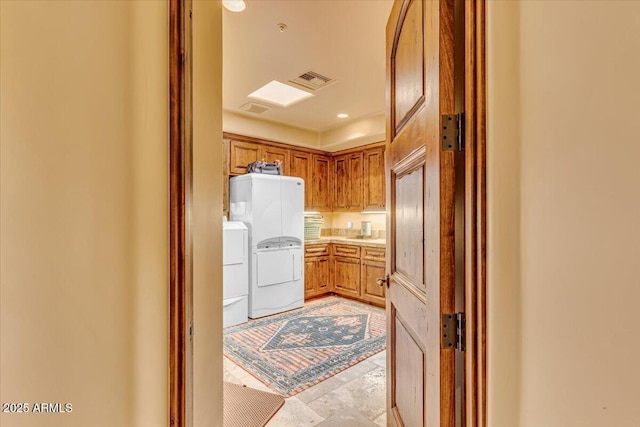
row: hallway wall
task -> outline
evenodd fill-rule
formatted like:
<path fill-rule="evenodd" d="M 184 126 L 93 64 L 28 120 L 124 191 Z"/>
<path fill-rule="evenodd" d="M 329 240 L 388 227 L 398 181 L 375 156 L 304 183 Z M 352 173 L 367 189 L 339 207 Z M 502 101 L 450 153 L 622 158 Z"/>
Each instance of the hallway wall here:
<path fill-rule="evenodd" d="M 166 0 L 133 2 L 77 1 L 0 1 L 0 158 L 0 402 L 72 403 L 74 412 L 63 414 L 0 414 L 2 427 L 167 426 L 168 282 L 168 166 L 167 4 Z"/>
<path fill-rule="evenodd" d="M 222 426 L 222 270 L 222 175 L 220 171 L 223 163 L 222 132 L 222 2 L 197 0 L 193 2 L 193 162 L 193 280 L 194 329 L 193 368 L 193 427 L 215 427 Z"/>
<path fill-rule="evenodd" d="M 520 2 L 488 1 L 488 299 L 489 427 L 635 427 L 640 425 L 640 342 L 637 302 L 640 298 L 640 228 L 635 224 L 640 216 L 640 142 L 640 80 L 640 2 L 616 1 L 524 1 Z"/>

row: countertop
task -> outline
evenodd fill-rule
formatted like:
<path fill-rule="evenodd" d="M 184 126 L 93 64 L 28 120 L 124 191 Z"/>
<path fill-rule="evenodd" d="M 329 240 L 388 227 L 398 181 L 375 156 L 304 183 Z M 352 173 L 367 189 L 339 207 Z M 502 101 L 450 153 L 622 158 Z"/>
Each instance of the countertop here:
<path fill-rule="evenodd" d="M 318 239 L 309 239 L 304 241 L 305 246 L 306 245 L 328 243 L 340 243 L 356 245 L 361 246 L 367 246 L 386 247 L 386 239 L 378 238 L 379 239 L 365 238 L 349 238 L 337 236 L 323 236 Z"/>

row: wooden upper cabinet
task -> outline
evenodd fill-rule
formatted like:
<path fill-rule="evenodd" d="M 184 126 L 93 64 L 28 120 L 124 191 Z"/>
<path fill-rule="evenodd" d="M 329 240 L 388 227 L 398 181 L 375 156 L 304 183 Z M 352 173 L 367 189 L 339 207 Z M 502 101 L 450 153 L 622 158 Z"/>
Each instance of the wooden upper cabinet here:
<path fill-rule="evenodd" d="M 363 211 L 363 152 L 360 151 L 335 157 L 334 162 L 334 174 L 335 178 L 334 193 L 334 210 L 345 211 Z"/>
<path fill-rule="evenodd" d="M 384 147 L 377 148 L 364 151 L 364 197 L 363 206 L 365 210 L 385 210 L 385 176 Z"/>
<path fill-rule="evenodd" d="M 333 172 L 331 166 L 332 159 L 328 156 L 313 154 L 312 157 L 312 171 L 311 178 L 312 182 L 311 187 L 312 191 L 310 207 L 315 210 L 322 211 L 329 211 L 332 209 L 333 187 Z"/>
<path fill-rule="evenodd" d="M 281 161 L 283 175 L 301 177 L 305 182 L 305 209 L 320 211 L 340 211 L 385 210 L 384 148 L 377 144 L 373 148 L 351 149 L 332 154 L 295 146 L 228 134 L 225 152 L 228 156 L 228 168 L 224 176 L 245 174 L 248 164 L 263 159 L 267 162 Z"/>
<path fill-rule="evenodd" d="M 289 175 L 290 150 L 278 147 L 267 145 L 262 145 L 260 148 L 260 159 L 264 160 L 268 163 L 272 163 L 278 160 L 281 162 L 282 171 L 283 175 Z"/>
<path fill-rule="evenodd" d="M 349 155 L 349 173 L 348 177 L 349 189 L 349 205 L 347 209 L 350 211 L 363 211 L 363 152 L 357 152 Z"/>
<path fill-rule="evenodd" d="M 229 149 L 230 153 L 229 158 L 230 164 L 229 173 L 233 175 L 246 174 L 247 165 L 258 160 L 263 160 L 270 162 L 280 161 L 283 169 L 283 175 L 289 175 L 290 159 L 290 151 L 289 149 L 253 142 L 231 140 Z"/>
<path fill-rule="evenodd" d="M 348 209 L 349 199 L 348 195 L 349 189 L 347 176 L 348 174 L 348 167 L 349 163 L 347 154 L 334 158 L 334 176 L 335 180 L 334 193 L 334 202 L 333 204 L 334 210 L 344 210 Z"/>
<path fill-rule="evenodd" d="M 291 176 L 302 178 L 305 183 L 305 208 L 311 208 L 312 206 L 313 183 L 312 172 L 313 171 L 312 164 L 312 154 L 308 152 L 293 150 L 292 149 L 290 157 L 290 169 L 289 171 Z"/>
<path fill-rule="evenodd" d="M 229 173 L 235 175 L 246 173 L 247 165 L 260 159 L 261 157 L 261 144 L 249 142 L 231 140 L 230 145 L 230 164 Z"/>

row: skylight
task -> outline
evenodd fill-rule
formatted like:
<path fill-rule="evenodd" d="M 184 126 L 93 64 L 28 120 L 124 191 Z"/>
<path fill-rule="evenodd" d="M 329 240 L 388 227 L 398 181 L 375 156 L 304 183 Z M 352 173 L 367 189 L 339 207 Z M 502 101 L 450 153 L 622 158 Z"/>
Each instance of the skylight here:
<path fill-rule="evenodd" d="M 254 99 L 266 102 L 283 107 L 287 107 L 291 105 L 313 96 L 313 94 L 282 83 L 274 80 L 247 96 Z"/>

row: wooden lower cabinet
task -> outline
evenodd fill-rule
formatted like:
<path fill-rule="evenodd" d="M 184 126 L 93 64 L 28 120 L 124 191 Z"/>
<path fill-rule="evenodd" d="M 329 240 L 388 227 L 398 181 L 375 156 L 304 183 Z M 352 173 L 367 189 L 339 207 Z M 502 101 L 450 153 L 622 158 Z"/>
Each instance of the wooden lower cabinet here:
<path fill-rule="evenodd" d="M 365 301 L 373 303 L 377 305 L 385 305 L 386 286 L 377 284 L 377 278 L 385 278 L 385 264 L 383 263 L 367 261 L 363 261 L 361 267 L 360 298 Z"/>
<path fill-rule="evenodd" d="M 336 294 L 358 298 L 360 295 L 360 260 L 357 258 L 336 257 L 333 260 L 334 290 Z"/>
<path fill-rule="evenodd" d="M 330 261 L 329 255 L 324 257 L 318 257 L 316 260 L 315 270 L 316 274 L 316 278 L 314 282 L 315 295 L 322 295 L 330 292 L 331 288 Z"/>
<path fill-rule="evenodd" d="M 385 277 L 385 247 L 371 247 L 342 244 L 313 244 L 305 247 L 305 299 L 333 293 L 384 307 L 385 303 L 386 288 L 377 284 L 377 279 Z"/>
<path fill-rule="evenodd" d="M 305 299 L 315 296 L 315 289 L 316 267 L 316 258 L 305 258 L 304 267 L 304 293 Z"/>
<path fill-rule="evenodd" d="M 322 257 L 309 257 L 305 258 L 305 299 L 323 295 L 329 293 L 331 288 L 330 283 L 330 256 L 324 256 Z"/>
<path fill-rule="evenodd" d="M 323 295 L 331 292 L 330 253 L 329 244 L 305 245 L 305 256 L 304 261 L 305 269 L 304 271 L 305 299 Z"/>

